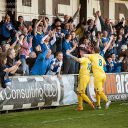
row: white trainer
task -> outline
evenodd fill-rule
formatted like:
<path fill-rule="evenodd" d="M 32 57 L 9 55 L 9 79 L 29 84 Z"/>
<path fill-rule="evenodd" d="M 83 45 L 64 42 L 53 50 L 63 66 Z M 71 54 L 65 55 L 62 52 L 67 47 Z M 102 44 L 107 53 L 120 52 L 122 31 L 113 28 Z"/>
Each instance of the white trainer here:
<path fill-rule="evenodd" d="M 101 108 L 101 106 L 96 106 L 96 109 L 100 110 Z"/>
<path fill-rule="evenodd" d="M 111 103 L 111 101 L 108 101 L 105 106 L 106 109 L 108 109 Z"/>

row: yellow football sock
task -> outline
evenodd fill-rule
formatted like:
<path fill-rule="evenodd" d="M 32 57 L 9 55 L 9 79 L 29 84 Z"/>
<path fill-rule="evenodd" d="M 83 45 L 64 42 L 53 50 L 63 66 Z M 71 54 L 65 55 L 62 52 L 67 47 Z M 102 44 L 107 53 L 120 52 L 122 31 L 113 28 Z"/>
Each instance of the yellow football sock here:
<path fill-rule="evenodd" d="M 97 106 L 100 106 L 100 96 L 97 92 L 96 94 Z"/>
<path fill-rule="evenodd" d="M 83 107 L 83 99 L 82 98 L 79 94 L 77 95 L 78 99 L 78 107 Z"/>
<path fill-rule="evenodd" d="M 106 96 L 103 92 L 99 92 L 101 93 L 99 94 L 102 99 L 106 102 L 108 102 L 108 100 Z"/>

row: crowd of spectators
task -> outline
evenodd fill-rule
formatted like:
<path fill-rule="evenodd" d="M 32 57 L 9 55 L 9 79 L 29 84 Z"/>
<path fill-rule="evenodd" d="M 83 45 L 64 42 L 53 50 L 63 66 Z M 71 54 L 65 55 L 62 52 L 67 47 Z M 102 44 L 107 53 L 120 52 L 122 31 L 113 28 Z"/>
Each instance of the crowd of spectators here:
<path fill-rule="evenodd" d="M 72 18 L 71 16 L 65 15 L 63 20 L 58 16 L 54 19 L 52 24 L 49 23 L 49 18 L 44 16 L 39 19 L 33 19 L 29 25 L 26 24 L 23 16 L 19 16 L 17 21 L 11 18 L 8 14 L 4 17 L 0 23 L 0 75 L 1 79 L 2 87 L 6 87 L 10 82 L 10 80 L 8 76 L 19 75 L 58 75 L 59 78 L 61 74 L 77 74 L 79 71 L 79 64 L 73 60 L 66 54 L 67 50 L 74 56 L 79 57 L 79 49 L 85 49 L 89 54 L 93 52 L 93 47 L 95 46 L 100 47 L 101 51 L 100 54 L 105 58 L 106 62 L 106 67 L 103 69 L 108 73 L 114 73 L 127 72 L 128 70 L 128 20 L 123 18 L 116 24 L 109 19 L 104 19 L 99 11 L 94 14 L 95 20 L 89 19 L 87 22 L 83 20 L 76 26 L 74 25 L 74 21 L 80 10 L 80 5 L 78 9 Z"/>

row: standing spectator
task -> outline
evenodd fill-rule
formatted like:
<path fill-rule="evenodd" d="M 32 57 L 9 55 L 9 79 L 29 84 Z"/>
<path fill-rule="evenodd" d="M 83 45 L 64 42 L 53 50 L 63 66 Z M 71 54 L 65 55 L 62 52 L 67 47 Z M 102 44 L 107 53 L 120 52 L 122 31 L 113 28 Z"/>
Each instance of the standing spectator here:
<path fill-rule="evenodd" d="M 65 39 L 63 43 L 63 47 L 64 61 L 64 65 L 63 69 L 64 67 L 63 72 L 65 74 L 74 74 L 75 72 L 74 73 L 75 69 L 75 65 L 74 60 L 73 60 L 67 55 L 66 54 L 67 51 L 70 51 L 71 55 L 72 53 L 76 48 L 77 46 L 77 44 L 74 44 L 73 48 L 71 45 L 71 41 L 70 43 L 71 39 L 71 35 L 70 34 L 66 34 L 68 35 L 65 35 Z"/>
<path fill-rule="evenodd" d="M 22 16 L 18 16 L 18 21 L 16 21 L 15 26 L 16 26 L 16 30 L 23 30 L 24 27 L 28 27 L 27 26 L 24 21 L 24 17 Z"/>
<path fill-rule="evenodd" d="M 106 70 L 107 73 L 114 73 L 115 68 L 115 64 L 112 59 L 111 55 L 107 57 Z"/>
<path fill-rule="evenodd" d="M 47 23 L 45 19 L 45 17 L 43 17 L 35 24 L 34 29 L 34 33 L 33 46 L 34 51 L 35 49 L 39 44 L 40 46 L 41 41 L 44 36 L 44 35 L 47 30 L 47 26 L 48 28 Z M 41 24 L 41 22 L 42 22 L 42 23 Z"/>
<path fill-rule="evenodd" d="M 10 16 L 6 15 L 5 18 L 5 20 L 2 26 L 1 27 L 1 31 L 2 37 L 1 41 L 5 41 L 6 40 L 7 41 L 10 37 L 13 30 L 14 29 L 12 24 L 10 20 Z"/>
<path fill-rule="evenodd" d="M 35 63 L 30 72 L 31 75 L 45 75 L 50 67 L 51 60 L 53 59 L 51 56 L 51 50 L 45 45 L 47 44 L 43 44 L 45 48 L 45 50 L 39 54 L 37 58 Z"/>
<path fill-rule="evenodd" d="M 58 26 L 57 28 L 56 26 L 56 31 L 55 36 L 56 34 L 56 51 L 62 51 L 62 44 L 64 36 L 65 36 L 64 33 L 61 32 L 61 30 L 62 30 L 60 26 Z"/>
<path fill-rule="evenodd" d="M 32 46 L 32 38 L 30 38 L 30 43 L 28 43 L 25 37 L 26 36 L 22 34 L 20 37 L 19 42 L 20 46 L 21 44 L 20 55 L 20 59 L 22 63 L 22 67 L 23 75 L 29 75 L 29 68 L 26 63 L 26 59 L 29 55 L 30 51 L 30 49 Z"/>

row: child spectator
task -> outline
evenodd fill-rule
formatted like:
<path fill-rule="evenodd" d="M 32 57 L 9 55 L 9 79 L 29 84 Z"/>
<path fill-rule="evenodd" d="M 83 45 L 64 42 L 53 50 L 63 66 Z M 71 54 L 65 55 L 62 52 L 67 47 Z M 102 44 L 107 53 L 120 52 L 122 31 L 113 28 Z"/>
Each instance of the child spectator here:
<path fill-rule="evenodd" d="M 61 70 L 63 62 L 63 53 L 62 52 L 58 52 L 56 55 L 56 58 L 51 61 L 50 68 L 47 73 L 47 75 L 58 75 L 56 76 L 60 77 Z"/>

